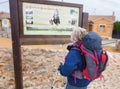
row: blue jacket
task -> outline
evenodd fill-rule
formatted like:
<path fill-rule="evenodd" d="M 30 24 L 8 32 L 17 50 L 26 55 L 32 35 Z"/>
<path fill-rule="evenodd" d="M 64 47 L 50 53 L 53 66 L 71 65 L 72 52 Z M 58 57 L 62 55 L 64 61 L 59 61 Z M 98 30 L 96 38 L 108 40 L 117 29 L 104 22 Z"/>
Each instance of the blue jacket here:
<path fill-rule="evenodd" d="M 76 77 L 76 84 L 74 81 L 73 73 L 75 70 L 79 70 L 82 71 L 84 67 L 83 64 L 82 54 L 81 56 L 80 53 L 81 55 L 81 51 L 76 49 L 70 49 L 74 47 L 74 45 L 70 45 L 72 46 L 68 46 L 69 53 L 68 53 L 66 57 L 65 62 L 64 64 L 59 66 L 59 68 L 61 75 L 66 76 L 68 80 L 68 83 L 73 86 L 79 87 L 83 87 L 87 86 L 90 82 L 89 80 L 83 79 L 77 79 Z"/>

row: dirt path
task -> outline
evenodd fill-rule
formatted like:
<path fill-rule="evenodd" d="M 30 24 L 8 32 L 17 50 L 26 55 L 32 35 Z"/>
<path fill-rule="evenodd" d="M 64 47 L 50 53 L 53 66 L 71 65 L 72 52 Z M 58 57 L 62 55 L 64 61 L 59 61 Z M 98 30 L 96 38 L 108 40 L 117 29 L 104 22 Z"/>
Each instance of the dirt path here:
<path fill-rule="evenodd" d="M 65 50 L 66 49 L 66 45 L 25 45 L 24 47 L 36 48 L 49 49 L 56 49 Z M 7 38 L 0 38 L 0 46 L 3 46 L 12 47 L 12 40 Z"/>
<path fill-rule="evenodd" d="M 48 49 L 55 49 L 62 50 L 66 50 L 66 45 L 27 45 L 23 47 L 37 48 Z M 12 43 L 11 39 L 5 38 L 0 38 L 0 46 L 5 46 L 12 47 Z M 106 50 L 112 52 L 119 52 L 120 54 L 120 51 L 117 51 L 115 47 L 105 47 Z"/>
<path fill-rule="evenodd" d="M 11 39 L 5 38 L 0 38 L 0 46 L 7 46 L 12 47 L 12 43 Z"/>

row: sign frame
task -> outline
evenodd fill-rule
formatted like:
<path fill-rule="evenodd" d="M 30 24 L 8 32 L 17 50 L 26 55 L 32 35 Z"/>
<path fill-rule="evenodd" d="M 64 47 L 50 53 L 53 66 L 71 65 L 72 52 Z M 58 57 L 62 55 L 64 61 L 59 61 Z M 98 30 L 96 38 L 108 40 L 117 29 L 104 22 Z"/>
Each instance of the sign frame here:
<path fill-rule="evenodd" d="M 29 45 L 34 44 L 61 44 L 68 43 L 69 41 L 69 39 L 70 35 L 26 35 L 24 34 L 23 23 L 23 7 L 22 3 L 27 3 L 40 4 L 51 5 L 55 6 L 53 5 L 57 6 L 55 5 L 60 6 L 71 7 L 78 8 L 79 10 L 79 22 L 78 26 L 82 27 L 82 19 L 83 5 L 81 4 L 77 4 L 62 2 L 51 1 L 45 0 L 19 0 L 19 17 L 20 25 L 19 23 L 20 27 L 20 37 L 21 41 L 20 39 L 21 42 L 19 42 L 23 45 L 27 45 L 25 44 Z"/>

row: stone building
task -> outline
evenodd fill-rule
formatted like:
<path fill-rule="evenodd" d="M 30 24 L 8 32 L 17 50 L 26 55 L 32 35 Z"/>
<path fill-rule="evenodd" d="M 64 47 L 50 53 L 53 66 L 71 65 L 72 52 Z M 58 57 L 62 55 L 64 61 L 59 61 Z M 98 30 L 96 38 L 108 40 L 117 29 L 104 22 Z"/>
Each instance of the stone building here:
<path fill-rule="evenodd" d="M 92 31 L 96 32 L 103 37 L 111 37 L 112 35 L 113 27 L 115 20 L 115 16 L 113 11 L 112 15 L 105 15 L 107 16 L 99 15 L 89 15 L 88 20 L 88 25 L 87 29 L 88 31 Z"/>

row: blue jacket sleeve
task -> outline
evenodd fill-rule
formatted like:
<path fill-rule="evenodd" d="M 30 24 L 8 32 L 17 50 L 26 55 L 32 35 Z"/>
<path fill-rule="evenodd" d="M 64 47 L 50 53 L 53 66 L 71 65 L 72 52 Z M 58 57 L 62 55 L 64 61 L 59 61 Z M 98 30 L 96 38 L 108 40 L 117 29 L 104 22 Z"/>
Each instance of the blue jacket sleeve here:
<path fill-rule="evenodd" d="M 66 57 L 65 63 L 62 65 L 61 64 L 59 68 L 61 75 L 66 76 L 68 76 L 72 74 L 75 69 L 77 69 L 78 62 L 79 63 L 81 64 L 78 64 L 82 66 L 82 64 L 81 59 L 82 59 L 80 50 L 77 50 L 73 49 L 71 50 L 70 50 Z"/>

